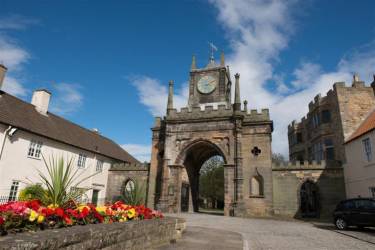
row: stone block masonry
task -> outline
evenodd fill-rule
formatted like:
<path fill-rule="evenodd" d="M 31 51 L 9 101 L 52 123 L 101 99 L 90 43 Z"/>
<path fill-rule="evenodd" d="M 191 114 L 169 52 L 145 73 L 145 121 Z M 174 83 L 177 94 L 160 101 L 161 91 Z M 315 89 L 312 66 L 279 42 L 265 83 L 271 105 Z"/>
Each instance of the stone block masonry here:
<path fill-rule="evenodd" d="M 81 250 L 88 249 L 104 249 L 108 250 L 121 249 L 152 249 L 158 246 L 174 242 L 181 237 L 181 233 L 185 228 L 185 220 L 177 218 L 167 217 L 162 219 L 158 219 L 137 221 L 131 221 L 123 223 L 101 224 L 81 226 L 77 226 L 52 230 L 39 231 L 34 233 L 28 232 L 0 237 L 0 250 L 11 249 L 20 249 L 27 250 L 46 249 L 50 250 L 59 249 Z"/>

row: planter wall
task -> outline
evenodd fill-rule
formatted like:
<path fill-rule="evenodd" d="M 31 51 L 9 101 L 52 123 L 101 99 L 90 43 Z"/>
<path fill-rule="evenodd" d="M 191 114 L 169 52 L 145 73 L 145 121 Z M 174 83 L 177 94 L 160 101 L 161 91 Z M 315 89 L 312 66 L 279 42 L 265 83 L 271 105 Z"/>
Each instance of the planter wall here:
<path fill-rule="evenodd" d="M 0 249 L 20 249 L 24 250 L 45 249 L 68 249 L 72 250 L 85 249 L 150 249 L 160 245 L 167 244 L 176 240 L 181 237 L 181 233 L 185 228 L 185 220 L 177 218 L 166 217 L 162 219 L 157 219 L 137 221 L 131 221 L 123 223 L 84 225 L 86 226 L 76 226 L 52 230 L 48 230 L 33 232 L 27 232 L 16 234 L 11 234 L 0 238 Z"/>

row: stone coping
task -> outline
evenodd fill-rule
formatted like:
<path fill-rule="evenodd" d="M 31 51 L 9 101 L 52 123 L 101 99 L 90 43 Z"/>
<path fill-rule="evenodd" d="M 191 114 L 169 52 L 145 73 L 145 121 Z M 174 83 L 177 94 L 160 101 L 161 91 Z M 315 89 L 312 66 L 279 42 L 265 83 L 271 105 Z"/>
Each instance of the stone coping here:
<path fill-rule="evenodd" d="M 101 224 L 91 224 L 83 226 L 78 226 L 56 229 L 49 229 L 41 231 L 20 233 L 16 234 L 10 234 L 6 236 L 0 237 L 0 250 L 11 249 L 22 249 L 26 250 L 43 249 L 69 249 L 73 250 L 84 249 L 148 249 L 173 242 L 180 238 L 182 233 L 185 228 L 185 220 L 180 218 L 172 217 L 166 217 L 162 219 L 140 220 L 131 221 L 123 223 Z"/>

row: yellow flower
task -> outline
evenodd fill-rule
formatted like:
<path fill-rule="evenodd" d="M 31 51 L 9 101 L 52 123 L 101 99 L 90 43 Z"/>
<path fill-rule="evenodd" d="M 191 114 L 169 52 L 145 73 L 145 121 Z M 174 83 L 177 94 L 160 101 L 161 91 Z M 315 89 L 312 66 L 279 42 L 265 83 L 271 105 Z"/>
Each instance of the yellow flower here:
<path fill-rule="evenodd" d="M 119 219 L 119 222 L 124 222 L 126 220 L 122 219 Z"/>
<path fill-rule="evenodd" d="M 85 205 L 82 205 L 78 207 L 78 209 L 81 213 L 83 209 L 86 208 L 90 210 L 90 208 L 89 207 Z"/>
<path fill-rule="evenodd" d="M 39 224 L 43 222 L 45 218 L 43 215 L 39 215 L 37 221 Z"/>
<path fill-rule="evenodd" d="M 98 206 L 100 207 L 96 207 L 96 211 L 100 213 L 105 213 L 107 209 L 107 207 L 105 206 Z"/>
<path fill-rule="evenodd" d="M 131 210 L 130 208 L 127 212 L 129 220 L 130 219 L 134 218 L 136 213 L 135 209 L 133 207 Z"/>
<path fill-rule="evenodd" d="M 56 204 L 51 204 L 47 207 L 50 208 L 57 208 L 59 206 Z"/>
<path fill-rule="evenodd" d="M 35 221 L 36 218 L 37 220 L 38 214 L 38 213 L 33 210 L 32 209 L 29 217 L 29 221 L 31 222 Z"/>

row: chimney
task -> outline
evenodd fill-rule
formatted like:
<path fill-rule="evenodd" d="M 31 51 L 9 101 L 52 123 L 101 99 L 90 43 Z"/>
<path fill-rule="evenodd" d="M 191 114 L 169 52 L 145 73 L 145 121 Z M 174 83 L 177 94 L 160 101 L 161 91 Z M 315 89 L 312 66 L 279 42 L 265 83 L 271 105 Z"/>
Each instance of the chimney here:
<path fill-rule="evenodd" d="M 0 90 L 2 89 L 3 81 L 4 80 L 7 69 L 3 64 L 0 64 Z"/>
<path fill-rule="evenodd" d="M 44 89 L 38 89 L 40 90 L 35 90 L 33 94 L 31 104 L 33 104 L 38 112 L 39 112 L 44 115 L 47 115 L 49 103 L 51 95 L 51 94 L 48 90 Z"/>

